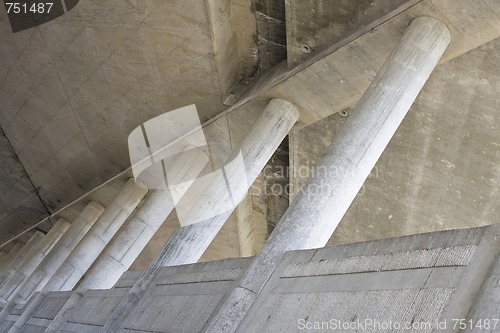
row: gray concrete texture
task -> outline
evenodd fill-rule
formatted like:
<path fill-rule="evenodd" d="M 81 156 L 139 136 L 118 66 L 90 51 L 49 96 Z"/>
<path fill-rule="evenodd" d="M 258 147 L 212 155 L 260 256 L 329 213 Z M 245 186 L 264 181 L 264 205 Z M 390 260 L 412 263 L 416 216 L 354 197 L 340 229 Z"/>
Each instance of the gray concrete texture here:
<path fill-rule="evenodd" d="M 38 221 L 42 219 L 47 215 L 47 211 L 37 195 L 34 187 L 3 131 L 0 128 L 0 164 L 2 171 L 5 176 L 0 177 L 0 207 L 2 207 L 0 215 L 0 246 L 17 235 L 19 230 L 27 229 L 34 221 Z M 15 211 L 10 209 L 17 206 L 18 207 Z"/>
<path fill-rule="evenodd" d="M 352 108 L 380 68 L 411 19 L 419 15 L 430 15 L 444 20 L 452 31 L 452 42 L 435 74 L 417 102 L 428 99 L 425 95 L 430 94 L 434 101 L 433 112 L 428 111 L 428 116 L 416 115 L 411 111 L 409 117 L 418 117 L 422 121 L 434 121 L 430 117 L 443 114 L 442 127 L 448 128 L 446 124 L 454 124 L 457 109 L 462 108 L 460 100 L 473 89 L 490 94 L 489 99 L 477 98 L 470 102 L 470 108 L 490 110 L 489 125 L 484 127 L 476 116 L 477 127 L 469 126 L 465 118 L 457 127 L 467 126 L 476 133 L 474 140 L 478 146 L 470 147 L 471 141 L 461 143 L 453 132 L 448 142 L 457 155 L 463 150 L 476 154 L 483 142 L 498 142 L 482 135 L 491 136 L 498 123 L 498 117 L 494 110 L 498 100 L 495 92 L 498 61 L 493 49 L 483 64 L 483 52 L 497 43 L 495 39 L 500 35 L 498 15 L 500 11 L 499 2 L 441 2 L 422 1 L 393 18 L 387 13 L 386 22 L 361 37 L 337 43 L 314 58 L 288 73 L 282 65 L 271 71 L 239 102 L 217 118 L 231 117 L 237 129 L 230 132 L 234 138 L 243 135 L 242 126 L 236 126 L 240 117 L 249 117 L 273 96 L 282 96 L 291 100 L 300 107 L 301 113 L 297 129 L 337 112 Z M 299 163 L 292 161 L 292 166 L 311 165 L 322 157 L 325 142 L 333 137 L 321 129 L 319 122 L 309 131 L 310 137 L 301 137 L 302 133 L 291 135 L 291 155 L 304 155 Z M 430 139 L 423 131 L 418 137 L 407 132 L 408 121 L 404 121 L 402 127 L 395 135 L 400 139 L 404 135 L 409 142 L 401 151 L 408 162 L 404 168 L 396 167 L 391 168 L 395 188 L 408 181 L 405 175 L 422 156 L 422 142 L 432 150 Z M 400 203 L 401 207 L 415 207 L 414 195 L 407 193 L 404 202 L 383 183 L 384 168 L 376 168 L 381 185 L 373 191 L 372 206 L 363 205 L 366 215 L 355 221 L 372 227 L 351 227 L 369 235 L 376 226 L 369 222 L 370 212 L 378 212 L 381 197 L 385 206 L 390 207 L 392 202 Z M 427 219 L 420 229 L 417 216 L 410 216 L 415 228 L 404 233 L 396 232 L 404 222 L 393 227 L 399 220 L 392 219 L 395 215 L 388 212 L 385 223 L 390 223 L 391 227 L 380 227 L 391 236 L 426 231 L 428 225 L 443 225 L 440 230 L 453 228 L 457 221 L 451 218 L 448 226 L 442 219 L 443 214 L 437 213 L 433 216 L 435 223 Z M 477 191 L 494 194 L 494 182 L 498 181 L 498 175 L 488 171 L 481 181 L 477 181 L 472 162 L 463 173 L 462 194 L 468 186 L 468 178 Z M 423 167 L 421 176 L 426 173 L 425 180 L 433 174 L 440 174 L 454 168 L 439 159 L 426 162 L 438 167 L 439 171 L 427 170 Z M 483 204 L 479 205 L 477 198 L 462 198 L 464 204 L 476 206 L 478 212 L 470 208 L 468 217 L 473 216 L 476 221 L 483 213 Z M 480 87 L 475 80 L 483 80 L 476 70 L 468 72 L 468 61 L 481 67 L 492 77 L 488 82 L 482 81 Z M 253 218 L 262 220 L 266 210 L 263 200 L 254 200 Z M 496 158 L 497 146 L 488 143 L 489 148 L 482 153 L 491 169 L 496 166 L 490 162 Z M 331 115 L 333 126 L 340 128 L 343 118 Z M 467 219 L 461 214 L 459 227 L 467 227 Z M 472 49 L 479 54 L 479 58 L 463 54 Z M 462 81 L 455 81 L 456 69 L 465 77 Z M 417 134 L 423 124 L 414 124 L 412 131 Z M 433 79 L 438 74 L 441 90 L 434 90 L 437 81 Z M 451 109 L 449 100 L 456 94 L 455 107 Z M 484 19 L 468 15 L 468 12 L 480 13 Z M 382 233 L 373 232 L 373 239 L 383 238 Z M 297 182 L 292 180 L 292 193 L 297 190 Z M 489 222 L 469 225 L 482 225 L 496 222 L 493 217 Z M 441 141 L 444 137 L 426 130 Z M 425 204 L 434 204 L 434 210 L 440 207 L 428 199 Z M 452 197 L 442 198 L 437 199 L 453 202 Z M 492 211 L 487 216 L 499 210 L 489 206 Z M 418 193 L 418 184 L 411 193 Z M 490 206 L 495 205 L 495 200 L 488 201 Z M 418 210 L 425 211 L 425 206 L 419 206 Z M 483 184 L 491 190 L 483 190 Z M 358 199 L 354 205 L 362 205 Z M 392 158 L 391 164 L 398 165 Z M 352 236 L 346 235 L 346 242 Z M 454 10 L 455 6 L 464 10 Z M 369 24 L 362 29 L 371 28 Z M 462 62 L 462 67 L 455 65 Z"/>
<path fill-rule="evenodd" d="M 253 260 L 249 268 L 212 320 L 205 328 L 205 332 L 235 332 L 244 313 L 251 307 L 285 252 L 289 251 L 324 247 L 333 233 L 375 164 L 382 153 L 449 44 L 451 37 L 446 25 L 435 19 L 428 17 L 417 17 L 410 25 L 404 35 L 364 94 L 340 133 L 331 143 L 324 158 L 319 165 L 323 173 L 311 175 L 301 191 L 292 202 L 262 249 Z"/>
<path fill-rule="evenodd" d="M 362 30 L 369 24 L 394 11 L 402 11 L 421 0 L 365 0 L 353 1 L 335 0 L 331 1 L 309 0 L 293 0 L 284 2 L 286 7 L 286 21 L 287 59 L 288 65 L 291 69 L 327 49 L 333 44 L 337 43 L 348 37 L 357 31 Z"/>
<path fill-rule="evenodd" d="M 429 16 L 434 17 L 447 24 L 452 34 L 452 41 L 440 62 L 445 63 L 465 53 L 500 37 L 500 20 L 498 16 L 500 9 L 500 3 L 493 1 L 473 2 L 462 0 L 447 0 L 437 1 L 423 0 L 414 6 L 393 17 L 389 14 L 384 17 L 383 23 L 379 20 L 373 22 L 363 30 L 357 32 L 290 71 L 286 71 L 286 65 L 271 71 L 260 80 L 241 100 L 228 110 L 245 109 L 248 113 L 263 99 L 279 97 L 293 102 L 302 113 L 295 129 L 301 128 L 347 108 L 355 106 L 359 99 L 383 64 L 412 20 L 419 16 Z"/>
<path fill-rule="evenodd" d="M 454 60 L 437 67 L 374 168 L 331 239 L 330 244 L 347 243 L 413 234 L 423 232 L 496 224 L 500 222 L 500 122 L 498 90 L 500 86 L 500 38 Z M 291 176 L 292 198 L 306 181 L 307 176 L 324 155 L 329 144 L 348 119 L 336 114 L 291 135 L 292 169 Z"/>
<path fill-rule="evenodd" d="M 50 230 L 36 246 L 32 246 L 21 264 L 5 282 L 5 283 L 0 289 L 0 299 L 8 301 L 23 282 L 31 276 L 46 256 L 50 254 L 53 249 L 70 226 L 70 222 L 60 219 Z"/>
<path fill-rule="evenodd" d="M 0 122 L 47 206 L 53 211 L 124 169 L 127 164 L 125 141 L 128 131 L 144 121 L 168 109 L 193 102 L 192 95 L 198 96 L 201 102 L 197 101 L 204 120 L 222 111 L 221 77 L 236 77 L 226 73 L 220 73 L 217 64 L 225 61 L 227 54 L 218 58 L 213 55 L 216 22 L 222 24 L 222 31 L 227 31 L 228 11 L 249 21 L 248 8 L 243 1 L 236 1 L 231 8 L 224 6 L 218 12 L 211 7 L 194 5 L 193 1 L 178 1 L 168 2 L 148 1 L 130 9 L 115 1 L 86 1 L 60 19 L 26 32 L 11 36 L 4 14 L 2 18 L 2 32 L 6 37 L 1 49 L 2 55 L 11 66 L 2 68 L 0 97 L 7 102 L 0 118 Z M 458 0 L 429 1 L 424 0 L 394 18 L 393 13 L 376 4 L 372 23 L 361 20 L 362 32 L 378 27 L 358 39 L 356 33 L 320 53 L 317 57 L 287 73 L 273 71 L 244 98 L 224 114 L 235 116 L 233 136 L 244 135 L 248 117 L 252 118 L 271 97 L 280 96 L 297 104 L 302 111 L 298 129 L 341 110 L 354 106 L 411 20 L 420 15 L 435 16 L 447 23 L 452 31 L 453 41 L 443 61 L 447 61 L 500 36 L 499 3 L 492 0 L 477 2 Z M 228 54 L 242 54 L 231 47 Z M 247 51 L 251 44 L 247 35 L 245 40 Z M 241 29 L 240 22 L 233 19 L 233 23 Z M 218 80 L 212 79 L 215 70 Z M 402 9 L 409 4 L 401 2 Z M 187 30 L 193 35 L 185 36 Z"/>
<path fill-rule="evenodd" d="M 369 320 L 402 324 L 448 322 L 448 332 L 457 332 L 450 318 L 463 318 L 498 315 L 499 300 L 497 288 L 500 226 L 491 226 L 481 228 L 457 230 L 425 234 L 287 253 L 276 269 L 268 284 L 259 295 L 258 302 L 250 311 L 237 332 L 302 332 L 301 325 L 328 322 L 333 319 L 346 323 Z M 226 293 L 230 291 L 249 263 L 249 259 L 232 259 L 214 262 L 163 268 L 155 283 L 155 288 L 125 322 L 121 332 L 202 332 L 204 325 Z M 98 332 L 109 314 L 134 282 L 137 272 L 127 272 L 115 288 L 105 291 L 86 291 L 78 308 L 73 311 L 63 328 L 62 332 Z M 72 292 L 49 293 L 22 332 L 39 332 L 49 324 Z M 434 332 L 433 328 L 423 328 L 421 332 Z M 363 331 L 376 332 L 384 330 L 368 329 Z M 15 320 L 17 316 L 13 314 L 9 320 Z"/>
<path fill-rule="evenodd" d="M 12 34 L 4 8 L 0 7 L 0 57 L 4 60 L 0 70 L 0 124 L 47 208 L 53 212 L 125 169 L 129 166 L 127 140 L 130 131 L 152 117 L 185 105 L 196 103 L 202 120 L 206 120 L 223 110 L 223 93 L 214 75 L 217 71 L 209 21 L 210 17 L 205 3 L 197 0 L 165 1 L 152 0 L 139 2 L 133 5 L 122 1 L 82 1 L 66 15 L 36 28 Z M 39 203 L 28 204 L 29 194 L 34 191 L 29 182 L 23 183 L 22 169 L 15 167 L 2 171 L 13 170 L 3 178 L 19 179 L 20 189 L 15 192 L 15 186 L 6 185 L 10 190 L 11 200 L 2 199 L 2 212 L 28 215 L 8 222 L 13 234 L 23 229 L 28 222 L 34 223 L 44 211 Z M 16 202 L 25 199 L 29 215 Z"/>

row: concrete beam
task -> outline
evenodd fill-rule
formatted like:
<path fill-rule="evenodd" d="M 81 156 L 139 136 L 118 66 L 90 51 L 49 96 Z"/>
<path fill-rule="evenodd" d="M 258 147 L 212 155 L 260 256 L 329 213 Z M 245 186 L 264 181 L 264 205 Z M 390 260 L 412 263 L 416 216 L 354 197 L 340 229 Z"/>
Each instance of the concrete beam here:
<path fill-rule="evenodd" d="M 332 143 L 326 155 L 302 189 L 278 224 L 261 251 L 254 259 L 240 279 L 236 287 L 232 290 L 204 328 L 203 332 L 234 332 L 238 329 L 279 262 L 287 251 L 324 247 L 340 221 L 419 93 L 449 44 L 451 39 L 450 32 L 442 22 L 429 17 L 419 17 L 413 21 L 365 93 L 347 121 L 342 130 Z"/>
<path fill-rule="evenodd" d="M 103 328 L 101 332 L 116 332 L 123 320 L 131 311 L 154 281 L 159 267 L 178 265 L 197 262 L 219 231 L 234 209 L 228 209 L 226 200 L 222 199 L 227 189 L 227 184 L 234 184 L 232 200 L 236 203 L 241 201 L 250 186 L 289 131 L 298 118 L 298 113 L 295 107 L 289 102 L 279 99 L 272 99 L 240 145 L 244 163 L 232 169 L 226 169 L 225 179 L 215 178 L 213 182 L 208 185 L 198 201 L 190 211 L 186 218 L 187 226 L 177 229 L 157 257 L 139 279 L 117 308 Z M 190 225 L 189 221 L 204 221 Z"/>

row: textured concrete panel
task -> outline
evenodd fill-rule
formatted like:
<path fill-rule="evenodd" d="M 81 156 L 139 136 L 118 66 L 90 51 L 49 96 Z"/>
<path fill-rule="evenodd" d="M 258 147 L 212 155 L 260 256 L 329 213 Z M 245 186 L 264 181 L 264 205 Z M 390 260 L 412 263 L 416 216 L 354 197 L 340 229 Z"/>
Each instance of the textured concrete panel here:
<path fill-rule="evenodd" d="M 363 272 L 373 272 L 414 269 L 436 267 L 465 266 L 469 264 L 476 246 L 470 244 L 469 246 L 440 248 L 434 249 L 403 252 L 401 253 L 354 257 L 340 259 L 313 261 L 306 263 L 298 263 L 287 266 L 284 271 L 282 277 L 289 277 L 338 274 L 349 274 Z"/>
<path fill-rule="evenodd" d="M 137 310 L 141 317 L 134 317 L 125 324 L 125 327 L 145 331 L 163 331 L 168 330 L 181 333 L 198 332 L 209 318 L 221 299 L 223 298 L 224 294 L 215 294 L 211 295 L 195 295 L 189 296 L 183 295 L 179 296 L 157 297 L 151 297 L 146 301 Z"/>
<path fill-rule="evenodd" d="M 448 325 L 452 324 L 449 314 L 464 318 L 475 301 L 471 312 L 475 317 L 497 315 L 498 264 L 497 259 L 500 249 L 498 225 L 484 228 L 459 230 L 419 235 L 287 253 L 264 288 L 260 292 L 255 306 L 251 308 L 238 332 L 299 332 L 306 323 L 323 325 L 359 323 L 367 326 L 366 320 L 384 325 L 390 323 L 404 325 L 410 323 L 420 324 L 418 332 L 433 332 L 436 322 L 448 321 Z M 119 332 L 199 332 L 249 263 L 250 259 L 244 258 L 172 267 L 162 267 L 154 288 L 137 305 Z M 85 291 L 82 300 L 63 326 L 63 332 L 97 332 L 128 290 L 126 280 L 133 279 L 141 272 L 127 272 L 122 279 L 123 288 Z M 71 292 L 55 292 L 49 294 L 45 302 L 29 321 L 31 327 L 40 327 L 48 325 Z M 392 330 L 367 327 L 362 332 L 375 332 Z M 352 262 L 347 270 L 345 262 Z"/>
<path fill-rule="evenodd" d="M 468 316 L 473 320 L 473 324 L 480 324 L 472 327 L 468 326 L 464 332 L 490 332 L 492 333 L 496 331 L 500 328 L 500 257 L 499 257 L 489 277 L 485 282 L 477 299 Z"/>
<path fill-rule="evenodd" d="M 59 293 L 55 293 L 47 296 L 41 305 L 34 314 L 32 318 L 45 319 L 53 319 L 71 295 L 71 292 L 63 292 Z"/>
<path fill-rule="evenodd" d="M 377 320 L 381 322 L 397 322 L 401 323 L 427 321 L 432 322 L 437 320 L 454 289 L 403 290 L 388 290 L 349 292 L 338 293 L 334 292 L 318 294 L 312 293 L 283 294 L 271 295 L 266 303 L 261 309 L 260 313 L 254 318 L 254 324 L 244 332 L 301 332 L 300 324 L 308 322 L 313 323 L 317 322 L 321 323 L 325 322 L 329 325 L 332 319 L 347 323 L 359 321 L 363 322 L 367 319 Z M 364 332 L 380 332 L 388 330 L 373 329 L 367 328 Z M 432 332 L 432 328 L 418 332 Z M 325 329 L 332 329 L 333 327 L 327 325 Z"/>

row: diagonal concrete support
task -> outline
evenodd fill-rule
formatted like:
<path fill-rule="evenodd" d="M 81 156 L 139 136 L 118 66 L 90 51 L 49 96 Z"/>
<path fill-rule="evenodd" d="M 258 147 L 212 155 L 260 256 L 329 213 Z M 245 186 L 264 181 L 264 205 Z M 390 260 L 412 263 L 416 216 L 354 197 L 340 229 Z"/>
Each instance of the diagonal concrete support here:
<path fill-rule="evenodd" d="M 175 206 L 170 190 L 153 190 L 148 195 L 141 206 L 117 234 L 89 270 L 81 283 L 81 287 L 87 289 L 110 289 L 130 267 L 173 210 Z M 206 165 L 206 153 L 202 150 L 191 150 L 190 154 L 180 155 L 169 171 L 169 181 L 174 184 L 184 184 L 176 187 L 176 195 L 182 197 L 189 188 L 190 183 L 202 172 Z"/>
<path fill-rule="evenodd" d="M 197 262 L 216 235 L 234 209 L 227 210 L 227 202 L 221 199 L 228 183 L 237 184 L 238 189 L 235 204 L 241 200 L 250 186 L 289 131 L 298 118 L 298 112 L 294 105 L 281 99 L 272 99 L 240 145 L 244 163 L 243 169 L 239 168 L 227 173 L 225 180 L 215 179 L 207 187 L 187 216 L 187 226 L 177 229 L 157 257 L 139 279 L 117 308 L 100 332 L 116 332 L 146 291 L 153 283 L 159 267 L 184 264 Z M 189 221 L 205 221 L 191 225 Z M 216 216 L 210 219 L 205 216 Z"/>
<path fill-rule="evenodd" d="M 237 285 L 229 294 L 205 326 L 203 332 L 227 332 L 244 331 L 246 326 L 245 318 L 285 252 L 292 250 L 317 248 L 325 246 L 346 211 L 430 75 L 450 42 L 450 33 L 445 25 L 438 20 L 428 17 L 420 17 L 414 20 L 361 99 L 328 151 L 323 160 L 284 215 L 259 254 L 254 259 L 240 279 Z"/>
<path fill-rule="evenodd" d="M 40 243 L 44 236 L 43 233 L 36 231 L 28 241 L 13 257 L 8 266 L 5 267 L 4 270 L 0 276 L 0 287 L 3 287 L 10 277 L 12 277 L 22 264 L 25 258 L 26 258 L 33 247 L 37 246 L 38 243 Z"/>
<path fill-rule="evenodd" d="M 10 300 L 12 294 L 16 291 L 18 286 L 24 282 L 36 269 L 38 266 L 54 247 L 70 226 L 69 222 L 60 218 L 39 243 L 30 250 L 23 262 L 18 269 L 16 269 L 0 290 L 0 296 L 3 301 L 7 301 Z"/>
<path fill-rule="evenodd" d="M 0 321 L 5 320 L 17 303 L 26 303 L 34 294 L 42 289 L 61 265 L 64 261 L 79 243 L 98 219 L 105 209 L 102 206 L 94 202 L 89 202 L 87 205 L 73 222 L 69 228 L 52 250 L 42 261 L 33 274 L 21 285 L 17 289 L 13 294 L 8 304 L 0 313 Z M 28 314 L 24 317 L 30 318 L 29 312 L 36 310 L 30 303 L 23 313 Z"/>
<path fill-rule="evenodd" d="M 79 303 L 86 289 L 111 289 L 124 272 L 127 271 L 175 207 L 170 190 L 153 190 L 148 193 L 142 204 L 120 230 L 89 270 L 75 292 L 71 296 L 44 332 L 59 332 L 66 321 L 66 317 Z M 183 188 L 177 185 L 176 190 L 178 196 L 182 197 L 189 188 L 190 181 L 196 178 L 205 167 L 207 158 L 204 151 L 198 150 L 185 155 L 181 154 L 172 167 L 172 171 L 169 180 L 175 184 L 184 184 Z"/>
<path fill-rule="evenodd" d="M 106 246 L 119 229 L 125 222 L 149 190 L 136 184 L 134 179 L 129 179 L 119 194 L 105 210 L 98 220 L 72 252 L 53 276 L 47 283 L 43 290 L 58 290 L 63 291 L 73 289 L 82 277 Z"/>

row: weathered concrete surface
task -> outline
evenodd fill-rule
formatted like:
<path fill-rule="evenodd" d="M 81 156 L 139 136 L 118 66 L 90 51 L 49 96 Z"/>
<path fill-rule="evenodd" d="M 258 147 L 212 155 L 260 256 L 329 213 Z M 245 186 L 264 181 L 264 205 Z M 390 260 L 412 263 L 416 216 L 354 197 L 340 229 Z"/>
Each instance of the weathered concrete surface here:
<path fill-rule="evenodd" d="M 495 319 L 500 319 L 500 308 L 498 301 L 500 298 L 500 256 L 497 255 L 496 263 L 492 269 L 491 273 L 485 281 L 478 296 L 475 301 L 473 306 L 468 314 L 468 318 L 472 319 L 474 323 L 478 323 L 483 326 L 472 327 L 468 326 L 463 332 L 481 332 L 479 331 L 494 332 L 498 327 L 498 323 Z"/>
<path fill-rule="evenodd" d="M 287 72 L 285 64 L 264 76 L 258 84 L 240 101 L 224 113 L 242 109 L 251 112 L 262 99 L 277 97 L 292 101 L 299 107 L 302 116 L 294 128 L 299 129 L 342 110 L 355 106 L 412 20 L 420 15 L 434 17 L 446 23 L 452 34 L 452 42 L 441 60 L 444 63 L 493 40 L 500 37 L 500 3 L 496 1 L 473 2 L 466 0 L 423 0 L 416 5 L 361 36 L 355 35 L 350 39 L 334 45 L 309 61 Z"/>
<path fill-rule="evenodd" d="M 500 100 L 497 89 L 500 85 L 500 40 L 498 39 L 451 61 L 437 67 L 379 160 L 338 227 L 329 244 L 347 243 L 413 234 L 423 232 L 496 224 L 500 222 L 500 130 Z M 293 134 L 291 142 L 292 166 L 292 198 L 305 182 L 309 173 L 325 154 L 328 144 L 339 132 L 348 118 L 336 114 Z"/>
<path fill-rule="evenodd" d="M 241 68 L 240 54 L 238 48 L 237 33 L 235 27 L 235 21 L 233 13 L 232 0 L 205 0 L 207 8 L 213 48 L 214 58 L 216 68 L 215 75 L 218 79 L 218 83 L 223 102 L 229 97 L 233 89 L 240 80 Z"/>
<path fill-rule="evenodd" d="M 41 291 L 59 268 L 95 223 L 104 211 L 104 208 L 95 202 L 90 202 L 87 206 L 73 222 L 70 227 L 46 258 L 42 261 L 37 269 L 19 289 L 17 294 L 14 298 L 14 301 L 28 301 L 34 292 Z"/>
<path fill-rule="evenodd" d="M 158 255 L 146 270 L 110 317 L 103 329 L 103 332 L 115 332 L 149 288 L 157 275 L 159 267 L 196 263 L 201 257 L 233 211 L 236 204 L 242 200 L 255 179 L 278 146 L 297 120 L 298 113 L 293 104 L 281 99 L 273 99 L 268 104 L 240 144 L 239 149 L 234 151 L 223 165 L 224 171 L 224 178 L 213 178 L 207 185 L 185 218 L 185 226 L 177 229 Z M 240 158 L 241 162 L 231 166 L 232 161 Z"/>
<path fill-rule="evenodd" d="M 16 257 L 24 245 L 23 243 L 17 242 L 16 242 L 11 249 L 5 256 L 5 258 L 2 263 L 0 267 L 0 274 L 2 274 L 8 269 L 9 269 L 12 262 Z"/>
<path fill-rule="evenodd" d="M 35 232 L 30 238 L 28 242 L 22 246 L 22 248 L 14 253 L 10 260 L 7 263 L 7 264 L 0 273 L 0 287 L 2 287 L 7 281 L 21 266 L 24 260 L 29 253 L 31 249 L 41 242 L 44 236 L 41 232 Z"/>
<path fill-rule="evenodd" d="M 170 189 L 150 191 L 141 204 L 119 230 L 86 273 L 85 277 L 79 285 L 79 289 L 106 289 L 111 288 L 125 271 L 127 271 L 174 209 L 175 205 Z M 200 149 L 197 155 L 191 154 L 180 155 L 169 169 L 168 177 L 170 184 L 187 184 L 201 174 L 207 163 L 205 152 Z M 176 196 L 184 196 L 189 189 L 189 185 L 176 187 Z"/>
<path fill-rule="evenodd" d="M 204 121 L 223 110 L 221 90 L 218 81 L 213 79 L 216 68 L 206 5 L 198 0 L 183 0 L 165 1 L 149 0 L 132 4 L 125 2 L 80 1 L 76 7 L 66 15 L 36 28 L 16 33 L 11 32 L 4 6 L 0 7 L 0 58 L 4 60 L 0 70 L 0 123 L 45 204 L 51 212 L 60 208 L 128 167 L 127 138 L 130 131 L 146 120 L 163 113 L 188 104 L 196 103 Z M 10 193 L 16 197 L 2 206 L 1 212 L 26 214 L 16 202 L 21 202 L 34 187 L 26 183 L 26 187 Z M 35 210 L 21 219 L 26 226 L 38 222 L 38 215 L 43 212 L 41 207 L 30 205 Z M 1 178 L 15 178 L 14 173 Z"/>
<path fill-rule="evenodd" d="M 236 215 L 233 213 L 227 220 L 223 227 L 214 239 L 200 259 L 201 262 L 231 258 L 237 258 L 240 256 L 239 247 L 239 241 L 237 237 L 237 222 Z M 131 270 L 145 270 L 158 254 L 174 232 L 179 226 L 179 222 L 176 214 L 173 211 L 172 213 L 154 235 L 138 257 L 130 267 Z M 256 224 L 257 230 L 262 228 L 262 224 Z M 265 221 L 260 222 L 265 226 Z M 264 241 L 259 239 L 262 243 Z"/>
<path fill-rule="evenodd" d="M 363 31 L 370 23 L 380 19 L 394 11 L 400 12 L 422 0 L 367 0 L 349 1 L 335 0 L 331 1 L 313 0 L 292 0 L 284 2 L 286 6 L 287 44 L 287 62 L 290 69 L 311 58 L 358 31 Z"/>
<path fill-rule="evenodd" d="M 94 224 L 105 209 L 95 202 L 89 202 L 87 206 L 73 222 L 69 228 L 49 254 L 45 257 L 37 268 L 29 278 L 20 286 L 14 292 L 9 303 L 4 307 L 0 313 L 0 321 L 5 321 L 11 313 L 15 311 L 17 303 L 24 304 L 29 301 L 34 301 L 33 295 L 44 288 L 47 283 L 65 260 Z M 36 307 L 29 307 L 33 303 L 28 303 L 24 309 L 26 319 L 30 317 Z M 25 324 L 20 322 L 21 326 Z"/>
<path fill-rule="evenodd" d="M 286 59 L 287 53 L 286 15 L 285 12 L 285 1 L 279 0 L 255 0 L 254 5 L 256 18 L 257 32 L 257 45 L 259 61 L 259 74 L 265 73 L 268 70 Z"/>
<path fill-rule="evenodd" d="M 238 51 L 241 64 L 241 70 L 243 77 L 251 77 L 256 73 L 258 62 L 256 38 L 256 17 L 254 11 L 252 0 L 232 0 L 232 9 L 233 17 L 238 43 Z"/>
<path fill-rule="evenodd" d="M 29 227 L 34 221 L 38 221 L 42 219 L 46 216 L 47 212 L 36 192 L 34 187 L 22 165 L 17 157 L 2 129 L 0 127 L 0 169 L 4 175 L 0 179 L 0 207 L 2 207 L 0 215 L 0 246 Z M 11 207 L 19 207 L 15 210 L 11 210 Z"/>
<path fill-rule="evenodd" d="M 250 257 L 256 255 L 255 243 L 255 239 L 253 221 L 253 209 L 251 196 L 247 194 L 245 197 L 236 208 L 235 211 L 239 249 L 239 255 L 242 257 Z"/>
<path fill-rule="evenodd" d="M 252 261 L 249 267 L 233 290 L 206 326 L 206 332 L 235 332 L 248 310 L 253 304 L 285 252 L 293 250 L 317 248 L 325 246 L 369 174 L 448 46 L 451 38 L 450 32 L 442 22 L 429 17 L 418 17 L 413 21 L 364 94 L 340 133 L 331 143 L 324 158 L 285 213 L 260 252 Z"/>
<path fill-rule="evenodd" d="M 0 289 L 0 299 L 6 301 L 10 300 L 18 288 L 24 281 L 30 277 L 33 272 L 37 269 L 39 265 L 55 246 L 70 226 L 69 222 L 63 219 L 59 219 L 41 241 L 30 249 L 23 261 L 19 266 L 19 267 L 12 271 L 12 275 L 6 280 L 4 285 Z"/>
<path fill-rule="evenodd" d="M 454 318 L 469 318 L 467 314 L 479 292 L 480 284 L 490 276 L 491 268 L 495 261 L 490 259 L 499 253 L 500 242 L 489 235 L 499 235 L 498 225 L 486 228 L 427 234 L 326 248 L 313 251 L 289 252 L 275 272 L 279 277 L 272 280 L 262 293 L 262 297 L 248 315 L 238 332 L 296 332 L 304 330 L 304 325 L 327 322 L 326 328 L 334 329 L 330 325 L 331 318 L 338 323 L 364 323 L 369 320 L 387 323 L 434 325 L 438 322 L 445 322 L 448 310 L 453 309 Z M 419 330 L 425 332 L 435 332 L 436 326 L 420 326 Z M 374 327 L 355 326 L 362 332 L 379 331 Z M 474 283 L 463 284 L 468 275 L 476 275 Z M 447 319 L 448 332 L 455 332 L 452 320 Z M 489 306 L 498 307 L 498 298 L 489 302 Z M 481 261 L 486 257 L 491 257 L 486 261 Z"/>
<path fill-rule="evenodd" d="M 1 16 L 3 40 L 1 51 L 8 66 L 3 67 L 0 76 L 4 82 L 1 88 L 1 99 L 8 102 L 0 120 L 18 136 L 12 138 L 15 147 L 29 174 L 31 169 L 37 186 L 49 188 L 51 204 L 60 207 L 60 197 L 68 201 L 123 169 L 127 158 L 117 153 L 125 151 L 124 141 L 117 142 L 128 134 L 125 129 L 134 127 L 145 119 L 164 111 L 163 107 L 176 107 L 175 101 L 191 99 L 190 87 L 203 90 L 199 95 L 202 103 L 215 114 L 221 109 L 221 98 L 203 94 L 204 88 L 217 92 L 210 74 L 215 66 L 206 50 L 214 49 L 210 42 L 207 15 L 201 14 L 202 20 L 189 20 L 204 10 L 196 6 L 191 10 L 192 1 L 162 3 L 160 7 L 152 0 L 140 8 L 116 5 L 110 11 L 102 4 L 83 2 L 71 13 L 51 23 L 13 37 L 8 30 L 5 15 Z M 454 41 L 444 59 L 448 60 L 498 37 L 499 33 L 498 15 L 500 11 L 498 1 L 441 0 L 437 1 L 425 0 L 402 14 L 322 60 L 301 66 L 297 70 L 308 68 L 298 75 L 294 72 L 276 76 L 267 86 L 277 86 L 244 104 L 239 104 L 233 112 L 240 111 L 244 115 L 250 115 L 271 97 L 281 96 L 297 103 L 303 112 L 303 121 L 297 127 L 304 126 L 331 114 L 353 106 L 366 88 L 411 19 L 419 15 L 435 16 L 447 22 L 454 35 Z M 171 74 L 170 70 L 187 79 L 166 83 L 162 78 Z M 196 65 L 179 66 L 180 62 L 187 61 L 195 53 L 201 57 Z M 324 76 L 324 66 L 335 69 L 335 75 Z M 242 120 L 237 127 L 242 134 L 247 120 Z M 15 82 L 20 91 L 9 90 L 9 83 Z M 105 168 L 96 168 L 96 162 L 107 161 Z M 194 25 L 193 36 L 182 35 Z M 72 183 L 71 193 L 61 188 Z M 32 99 L 23 99 L 29 89 Z M 325 54 L 343 45 L 332 46 Z M 167 91 L 179 97 L 170 99 Z M 135 26 L 137 22 L 144 22 L 139 29 Z M 189 50 L 174 46 L 188 45 Z M 25 53 L 15 52 L 26 46 Z M 42 110 L 31 115 L 30 110 Z M 158 44 L 170 46 L 156 48 Z M 166 49 L 173 52 L 165 56 Z M 107 89 L 105 79 L 110 83 Z M 259 85 L 253 92 L 259 91 Z"/>
<path fill-rule="evenodd" d="M 386 323 L 390 322 L 402 325 L 416 323 L 422 332 L 434 332 L 434 326 L 422 326 L 444 321 L 451 308 L 456 318 L 471 318 L 466 314 L 481 302 L 494 310 L 499 308 L 499 298 L 491 297 L 484 299 L 485 289 L 481 290 L 481 285 L 493 287 L 497 277 L 496 258 L 500 252 L 500 226 L 492 226 L 483 228 L 458 230 L 330 247 L 314 250 L 288 252 L 277 267 L 272 277 L 259 295 L 258 305 L 251 310 L 237 332 L 305 332 L 305 325 L 328 322 L 332 319 L 338 322 L 366 324 L 364 319 Z M 214 262 L 162 268 L 150 294 L 146 295 L 138 311 L 124 321 L 124 329 L 117 332 L 204 332 L 205 324 L 245 269 L 251 259 L 235 259 Z M 105 321 L 140 273 L 128 272 L 114 289 L 103 291 L 88 291 L 84 293 L 79 307 L 69 314 L 69 320 L 63 325 L 62 332 L 99 332 Z M 42 332 L 73 292 L 57 292 L 48 294 L 29 321 L 23 332 Z M 368 327 L 359 331 L 372 332 L 378 329 Z M 470 276 L 476 276 L 475 280 L 465 283 Z M 453 321 L 447 321 L 448 327 L 453 326 Z M 456 332 L 450 328 L 447 332 Z"/>
<path fill-rule="evenodd" d="M 42 290 L 72 290 L 77 284 L 85 273 L 132 213 L 137 206 L 149 190 L 136 184 L 134 179 L 130 179 L 125 185 L 122 190 L 112 203 L 107 207 L 97 221 L 69 255 L 47 283 Z"/>

